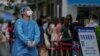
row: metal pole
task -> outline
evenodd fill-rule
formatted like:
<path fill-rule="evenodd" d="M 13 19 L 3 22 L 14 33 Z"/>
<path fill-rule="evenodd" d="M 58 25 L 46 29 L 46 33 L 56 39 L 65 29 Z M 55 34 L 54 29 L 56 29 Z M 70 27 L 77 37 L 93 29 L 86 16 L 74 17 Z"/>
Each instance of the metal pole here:
<path fill-rule="evenodd" d="M 52 17 L 52 13 L 51 15 L 52 10 L 51 12 L 52 6 L 51 8 L 52 4 L 51 6 L 51 0 L 50 1 L 49 6 L 50 4 L 50 11 L 49 9 L 51 18 Z"/>
<path fill-rule="evenodd" d="M 54 0 L 54 18 L 57 18 L 57 0 Z"/>
<path fill-rule="evenodd" d="M 59 16 L 61 19 L 62 11 L 62 0 L 59 0 Z"/>
<path fill-rule="evenodd" d="M 35 2 L 36 8 L 36 18 L 38 18 L 38 0 L 35 0 L 36 4 Z"/>
<path fill-rule="evenodd" d="M 48 3 L 47 5 L 47 0 L 43 1 L 45 2 L 44 5 L 44 14 L 42 15 L 47 15 L 47 7 Z"/>

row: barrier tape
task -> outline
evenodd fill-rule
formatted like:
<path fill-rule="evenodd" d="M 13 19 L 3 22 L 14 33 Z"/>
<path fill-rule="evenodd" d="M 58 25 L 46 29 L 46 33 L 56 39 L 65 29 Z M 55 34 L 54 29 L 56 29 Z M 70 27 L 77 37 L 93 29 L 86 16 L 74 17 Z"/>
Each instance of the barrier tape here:
<path fill-rule="evenodd" d="M 71 43 L 67 43 L 67 44 L 61 42 L 60 45 L 72 46 L 72 44 Z"/>
<path fill-rule="evenodd" d="M 78 48 L 74 49 L 76 48 L 70 48 L 66 47 L 66 48 L 61 47 L 59 48 L 49 48 L 49 50 L 71 50 L 69 51 L 75 50 L 80 51 L 80 49 Z"/>
<path fill-rule="evenodd" d="M 63 45 L 68 46 L 72 46 L 72 44 L 70 43 L 63 43 L 61 42 L 59 46 L 54 48 L 47 48 L 50 50 L 71 50 L 69 51 L 75 50 L 80 51 L 80 48 L 76 48 L 68 47 L 63 47 Z M 77 43 L 77 45 L 78 45 L 78 44 Z"/>

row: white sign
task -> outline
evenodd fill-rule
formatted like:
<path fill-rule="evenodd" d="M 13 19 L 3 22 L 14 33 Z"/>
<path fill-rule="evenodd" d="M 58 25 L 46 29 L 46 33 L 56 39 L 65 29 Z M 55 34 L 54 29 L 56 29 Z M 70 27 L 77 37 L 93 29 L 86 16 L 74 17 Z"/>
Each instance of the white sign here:
<path fill-rule="evenodd" d="M 79 38 L 82 51 L 83 55 L 84 56 L 100 56 L 99 53 L 98 44 L 97 46 L 97 41 L 95 33 L 94 28 L 88 28 L 90 27 L 86 28 L 79 28 L 78 31 Z"/>

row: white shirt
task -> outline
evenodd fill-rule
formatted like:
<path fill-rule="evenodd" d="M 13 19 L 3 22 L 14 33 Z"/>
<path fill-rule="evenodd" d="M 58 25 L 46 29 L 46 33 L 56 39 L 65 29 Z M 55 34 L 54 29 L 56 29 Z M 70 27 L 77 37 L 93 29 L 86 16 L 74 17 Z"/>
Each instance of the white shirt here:
<path fill-rule="evenodd" d="M 93 24 L 90 23 L 85 26 L 87 27 L 95 27 L 100 26 L 96 23 L 91 23 Z"/>

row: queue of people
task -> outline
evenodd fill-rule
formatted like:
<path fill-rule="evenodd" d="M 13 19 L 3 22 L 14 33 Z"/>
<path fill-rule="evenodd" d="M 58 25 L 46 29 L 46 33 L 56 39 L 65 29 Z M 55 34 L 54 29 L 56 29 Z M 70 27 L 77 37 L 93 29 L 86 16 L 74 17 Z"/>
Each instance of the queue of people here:
<path fill-rule="evenodd" d="M 43 40 L 42 38 L 42 41 L 44 41 L 44 43 L 42 45 L 46 46 L 42 48 L 45 48 L 46 51 L 43 50 L 46 55 L 42 55 L 45 56 L 60 56 L 58 55 L 63 56 L 64 56 L 68 55 L 67 50 L 59 50 L 61 51 L 57 50 L 53 50 L 53 48 L 58 48 L 61 46 L 58 46 L 62 44 L 60 43 L 68 44 L 72 44 L 70 45 L 69 45 L 65 46 L 67 45 L 62 45 L 63 48 L 70 48 L 73 50 L 69 50 L 69 55 L 72 56 L 79 56 L 77 55 L 81 56 L 83 54 L 79 53 L 81 51 L 76 50 L 80 48 L 78 35 L 77 28 L 80 27 L 95 27 L 99 26 L 95 21 L 95 17 L 93 15 L 91 16 L 90 17 L 89 23 L 85 25 L 80 22 L 80 21 L 82 17 L 79 15 L 77 15 L 75 22 L 72 22 L 72 17 L 69 13 L 65 18 L 60 19 L 58 18 L 54 20 L 49 19 L 49 20 L 47 19 L 51 17 L 50 16 L 46 17 L 48 16 L 44 17 L 42 15 L 42 20 L 41 18 L 39 19 L 38 20 L 38 25 L 40 23 L 39 20 L 40 20 L 42 25 L 42 29 L 43 29 L 44 29 L 44 33 L 43 34 L 43 30 L 42 30 L 42 34 L 40 34 L 45 36 L 40 37 L 45 39 Z M 47 38 L 46 40 L 45 37 Z M 39 53 L 41 53 L 40 51 Z M 41 54 L 40 56 L 42 56 Z"/>
<path fill-rule="evenodd" d="M 35 21 L 32 17 L 33 11 L 27 6 L 22 8 L 21 7 L 20 13 L 20 17 L 17 19 L 15 23 L 13 23 L 9 22 L 8 25 L 0 26 L 0 56 L 68 56 L 66 55 L 73 56 L 79 56 L 77 55 L 81 56 L 81 54 L 78 54 L 77 48 L 80 48 L 78 35 L 77 30 L 76 32 L 77 27 L 95 27 L 100 26 L 94 21 L 95 17 L 91 16 L 90 17 L 89 23 L 86 25 L 81 24 L 80 22 L 81 16 L 79 15 L 77 15 L 75 22 L 72 22 L 72 18 L 73 19 L 71 15 L 69 13 L 66 17 L 62 18 L 59 18 L 53 19 L 49 16 L 40 16 L 40 18 L 36 20 Z M 65 48 L 69 48 L 72 50 L 63 50 L 59 48 L 61 47 Z M 71 44 L 69 45 L 62 45 L 64 44 Z M 56 49 L 57 48 L 59 49 Z"/>

